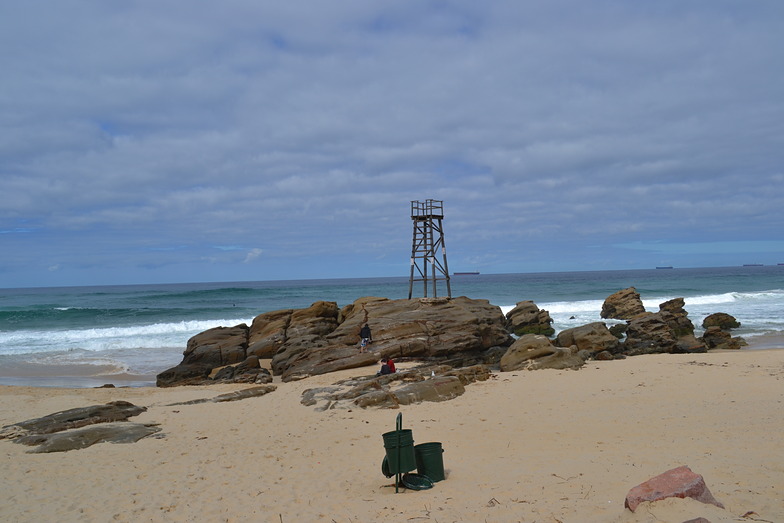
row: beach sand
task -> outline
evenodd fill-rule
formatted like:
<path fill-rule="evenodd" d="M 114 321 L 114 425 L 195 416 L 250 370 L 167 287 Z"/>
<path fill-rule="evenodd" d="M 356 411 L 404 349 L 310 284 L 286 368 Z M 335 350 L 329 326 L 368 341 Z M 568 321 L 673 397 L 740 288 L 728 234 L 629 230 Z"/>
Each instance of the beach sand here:
<path fill-rule="evenodd" d="M 1 521 L 91 521 L 384 522 L 680 522 L 701 516 L 711 521 L 784 521 L 784 350 L 740 351 L 701 354 L 639 356 L 617 361 L 589 362 L 579 371 L 544 370 L 497 373 L 491 380 L 470 385 L 463 396 L 447 402 L 406 406 L 398 410 L 317 410 L 299 404 L 302 390 L 327 385 L 346 377 L 375 373 L 376 367 L 339 372 L 291 383 L 277 383 L 278 390 L 265 396 L 235 402 L 166 406 L 176 402 L 212 397 L 248 386 L 216 385 L 211 387 L 70 389 L 0 386 L 0 426 L 68 409 L 123 399 L 149 409 L 131 421 L 161 424 L 163 437 L 149 437 L 133 444 L 103 444 L 65 453 L 27 454 L 28 447 L 0 439 L 3 458 Z M 397 413 L 402 413 L 404 428 L 412 428 L 415 443 L 441 442 L 447 478 L 428 491 L 394 490 L 393 480 L 382 476 L 383 433 L 394 429 Z M 706 484 L 725 509 L 688 499 L 672 499 L 640 505 L 635 514 L 624 508 L 624 498 L 632 487 L 681 464 L 704 476 Z"/>

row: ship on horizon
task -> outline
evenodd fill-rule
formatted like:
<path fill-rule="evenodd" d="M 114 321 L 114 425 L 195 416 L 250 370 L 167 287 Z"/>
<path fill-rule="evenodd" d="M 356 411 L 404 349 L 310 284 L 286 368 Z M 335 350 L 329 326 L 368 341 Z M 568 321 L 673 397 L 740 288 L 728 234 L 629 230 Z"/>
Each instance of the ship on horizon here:
<path fill-rule="evenodd" d="M 481 273 L 478 271 L 470 271 L 466 272 L 455 272 L 452 274 L 456 276 L 459 275 L 478 275 Z"/>

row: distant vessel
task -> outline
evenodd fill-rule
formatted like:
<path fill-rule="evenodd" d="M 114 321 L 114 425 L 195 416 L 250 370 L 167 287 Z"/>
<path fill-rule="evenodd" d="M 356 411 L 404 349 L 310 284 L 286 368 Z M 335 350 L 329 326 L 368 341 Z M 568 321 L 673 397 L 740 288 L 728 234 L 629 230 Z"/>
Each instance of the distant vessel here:
<path fill-rule="evenodd" d="M 453 275 L 478 275 L 481 273 L 478 271 L 472 271 L 468 272 L 454 272 Z"/>
<path fill-rule="evenodd" d="M 673 269 L 673 266 L 657 266 L 656 269 Z"/>
<path fill-rule="evenodd" d="M 747 267 L 759 267 L 764 265 L 762 264 L 745 264 L 742 266 Z"/>

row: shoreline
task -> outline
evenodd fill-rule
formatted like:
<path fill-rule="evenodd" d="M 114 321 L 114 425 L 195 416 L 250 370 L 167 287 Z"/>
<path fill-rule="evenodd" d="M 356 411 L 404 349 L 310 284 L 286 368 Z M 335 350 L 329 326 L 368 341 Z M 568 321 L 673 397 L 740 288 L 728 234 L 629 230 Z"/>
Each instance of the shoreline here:
<path fill-rule="evenodd" d="M 36 364 L 26 363 L 10 366 L 6 365 L 0 368 L 0 385 L 9 386 L 23 386 L 53 388 L 96 388 L 108 385 L 113 385 L 118 388 L 125 387 L 137 388 L 142 387 L 149 387 L 156 388 L 156 382 L 157 374 L 134 374 L 125 372 L 120 366 L 104 364 L 97 365 L 85 364 Z M 784 334 L 759 335 L 748 339 L 749 345 L 738 350 L 740 352 L 751 351 L 784 349 Z"/>
<path fill-rule="evenodd" d="M 277 385 L 277 390 L 265 396 L 228 403 L 170 405 L 242 389 L 249 385 L 83 389 L 0 386 L 0 426 L 71 408 L 122 400 L 149 408 L 132 422 L 161 424 L 161 437 L 149 437 L 133 444 L 99 444 L 87 449 L 54 454 L 27 454 L 24 446 L 0 439 L 5 458 L 6 502 L 0 508 L 0 519 L 11 521 L 47 521 L 57 514 L 60 521 L 303 521 L 534 521 L 647 523 L 705 518 L 714 523 L 737 521 L 751 511 L 758 520 L 784 521 L 784 462 L 779 435 L 783 429 L 781 386 L 784 379 L 784 348 L 687 354 L 653 354 L 611 361 L 590 361 L 579 371 L 542 370 L 495 373 L 490 380 L 469 385 L 463 395 L 447 402 L 410 405 L 393 410 L 336 409 L 321 412 L 300 403 L 303 390 L 374 372 L 376 367 L 353 369 Z M 412 429 L 415 443 L 442 442 L 446 479 L 427 491 L 396 490 L 380 471 L 384 452 L 381 434 L 393 429 L 396 415 L 403 414 L 403 427 Z M 634 514 L 622 506 L 629 489 L 663 472 L 685 464 L 702 477 L 725 509 L 688 499 L 673 498 L 641 506 Z"/>

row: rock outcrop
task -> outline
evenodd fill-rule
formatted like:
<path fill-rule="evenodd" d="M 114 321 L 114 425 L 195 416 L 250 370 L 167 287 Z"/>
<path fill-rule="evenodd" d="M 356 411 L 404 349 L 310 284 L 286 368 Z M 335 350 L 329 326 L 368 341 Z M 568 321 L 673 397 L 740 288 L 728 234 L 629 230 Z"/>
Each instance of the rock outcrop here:
<path fill-rule="evenodd" d="M 728 331 L 724 330 L 717 326 L 711 326 L 706 329 L 701 339 L 708 349 L 727 350 L 736 350 L 748 344 L 742 337 L 733 337 Z"/>
<path fill-rule="evenodd" d="M 236 366 L 234 370 L 224 370 L 212 376 L 221 380 L 248 381 L 256 374 L 255 383 L 263 383 L 262 371 L 247 372 L 255 358 L 271 357 L 272 373 L 287 382 L 314 375 L 375 364 L 383 356 L 447 360 L 452 356 L 464 361 L 489 357 L 490 349 L 510 346 L 513 340 L 505 326 L 506 321 L 500 309 L 487 301 L 465 298 L 422 298 L 410 300 L 393 300 L 366 296 L 339 310 L 335 302 L 317 302 L 305 309 L 274 311 L 257 316 L 249 329 L 245 324 L 229 328 L 220 327 L 198 334 L 189 340 L 182 363 L 158 375 L 158 386 L 211 383 L 210 375 L 217 367 Z M 368 322 L 373 332 L 373 343 L 369 352 L 359 353 L 359 329 Z"/>
<path fill-rule="evenodd" d="M 532 300 L 518 302 L 514 308 L 506 314 L 506 326 L 508 330 L 518 336 L 526 334 L 537 334 L 547 336 L 555 335 L 555 331 L 551 325 L 553 321 L 548 311 L 539 309 Z"/>
<path fill-rule="evenodd" d="M 585 362 L 585 355 L 576 346 L 566 347 L 555 347 L 547 337 L 539 335 L 528 334 L 521 337 L 512 344 L 501 359 L 500 364 L 501 371 L 512 371 L 524 369 L 532 370 L 547 369 L 577 369 L 583 366 Z"/>
<path fill-rule="evenodd" d="M 103 405 L 97 405 L 61 411 L 45 416 L 4 426 L 0 432 L 0 439 L 8 438 L 18 443 L 37 447 L 27 452 L 36 453 L 61 452 L 89 447 L 94 444 L 103 442 L 122 443 L 132 443 L 161 430 L 156 424 L 148 424 L 130 423 L 125 420 L 148 410 L 125 401 L 116 401 Z"/>
<path fill-rule="evenodd" d="M 641 502 L 652 502 L 671 497 L 686 498 L 692 498 L 703 503 L 715 505 L 723 509 L 724 505 L 715 499 L 705 483 L 702 476 L 693 472 L 688 466 L 681 466 L 663 473 L 631 489 L 625 499 L 625 507 L 634 512 Z"/>
<path fill-rule="evenodd" d="M 342 408 L 397 408 L 401 405 L 405 405 L 423 402 L 437 402 L 450 400 L 464 393 L 466 386 L 477 381 L 487 380 L 490 376 L 489 368 L 481 365 L 457 369 L 442 365 L 420 367 L 382 376 L 371 376 L 357 377 L 341 381 L 331 386 L 304 390 L 301 403 L 307 406 L 316 406 L 316 410 L 322 410 Z"/>
<path fill-rule="evenodd" d="M 733 316 L 723 312 L 719 312 L 710 315 L 705 318 L 702 323 L 703 328 L 707 329 L 711 327 L 718 327 L 723 330 L 728 331 L 735 328 L 738 328 L 742 325 Z"/>
<path fill-rule="evenodd" d="M 640 314 L 646 312 L 639 294 L 633 286 L 628 288 L 621 290 L 609 296 L 603 303 L 601 313 L 601 318 L 608 319 L 612 319 L 629 320 Z"/>
<path fill-rule="evenodd" d="M 575 345 L 580 350 L 585 350 L 595 354 L 604 351 L 612 353 L 617 352 L 620 346 L 620 342 L 618 338 L 611 333 L 604 323 L 600 322 L 596 322 L 569 329 L 562 331 L 557 335 L 555 344 L 561 347 L 568 347 Z"/>

